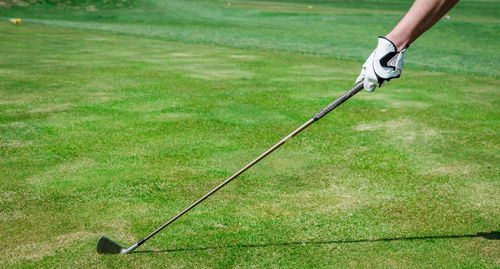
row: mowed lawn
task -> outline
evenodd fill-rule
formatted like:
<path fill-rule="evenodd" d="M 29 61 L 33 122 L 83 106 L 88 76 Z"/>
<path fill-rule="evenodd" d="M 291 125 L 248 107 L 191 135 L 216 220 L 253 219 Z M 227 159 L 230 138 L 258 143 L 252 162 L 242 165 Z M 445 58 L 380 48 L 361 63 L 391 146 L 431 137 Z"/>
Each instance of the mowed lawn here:
<path fill-rule="evenodd" d="M 16 27 L 5 20 L 0 22 L 0 241 L 0 267 L 172 267 L 176 268 L 251 267 L 261 268 L 348 267 L 500 267 L 500 82 L 497 65 L 490 62 L 499 59 L 499 52 L 489 50 L 490 56 L 478 55 L 473 65 L 461 64 L 460 57 L 471 63 L 469 52 L 459 46 L 450 52 L 441 44 L 429 67 L 424 64 L 425 47 L 440 37 L 431 33 L 406 53 L 410 63 L 400 78 L 373 93 L 362 92 L 299 135 L 129 256 L 100 255 L 94 250 L 98 237 L 104 234 L 126 247 L 143 237 L 310 118 L 315 113 L 353 85 L 365 55 L 340 55 L 347 47 L 314 55 L 314 38 L 293 48 L 293 29 L 285 28 L 284 47 L 268 46 L 272 31 L 266 27 L 255 46 L 243 46 L 239 37 L 221 30 L 228 43 L 207 40 L 202 28 L 190 27 L 180 14 L 169 21 L 156 21 L 154 27 L 178 23 L 178 33 L 195 29 L 201 35 L 191 34 L 189 39 L 137 32 L 142 22 L 126 34 L 121 19 L 109 15 L 118 10 L 100 12 L 47 10 L 61 17 L 51 25 L 45 15 L 15 8 L 11 13 L 28 17 L 25 23 Z M 299 2 L 265 2 L 265 12 L 255 2 L 240 2 L 241 21 L 257 14 L 266 14 L 266 18 L 295 16 Z M 498 47 L 498 20 L 478 31 L 476 51 Z M 473 11 L 471 16 L 450 29 L 473 29 L 468 23 L 489 24 Z M 339 12 L 336 5 L 318 1 L 325 8 L 316 15 L 335 18 Z M 184 5 L 199 6 L 216 14 L 227 6 L 185 1 Z M 87 27 L 100 14 L 109 21 L 99 22 L 110 29 Z M 368 16 L 363 8 L 343 7 L 343 11 Z M 357 52 L 368 54 L 371 41 L 359 47 L 351 46 Z M 254 17 L 253 31 L 258 32 L 258 17 Z M 145 7 L 123 9 L 132 13 Z M 482 39 L 489 30 L 495 35 Z M 249 28 L 241 36 L 249 38 Z M 301 19 L 317 18 L 310 14 Z M 483 2 L 490 7 L 496 2 Z"/>

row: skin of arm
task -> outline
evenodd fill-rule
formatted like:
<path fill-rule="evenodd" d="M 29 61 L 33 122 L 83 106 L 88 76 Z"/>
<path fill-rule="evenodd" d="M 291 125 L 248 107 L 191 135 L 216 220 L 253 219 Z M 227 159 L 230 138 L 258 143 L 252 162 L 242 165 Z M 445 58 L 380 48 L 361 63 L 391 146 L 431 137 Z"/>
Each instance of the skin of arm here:
<path fill-rule="evenodd" d="M 397 48 L 397 51 L 400 51 L 412 43 L 421 35 L 441 19 L 459 0 L 415 0 L 415 1 L 410 9 L 407 13 L 395 27 L 391 32 L 386 35 L 386 38 L 392 41 Z"/>

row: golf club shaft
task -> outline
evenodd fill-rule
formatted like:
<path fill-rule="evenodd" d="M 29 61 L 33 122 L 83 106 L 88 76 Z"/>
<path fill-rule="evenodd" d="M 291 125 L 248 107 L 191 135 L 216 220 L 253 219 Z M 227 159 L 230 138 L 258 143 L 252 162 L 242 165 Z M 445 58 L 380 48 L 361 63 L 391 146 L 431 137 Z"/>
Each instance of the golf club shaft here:
<path fill-rule="evenodd" d="M 278 148 L 310 125 L 330 112 L 338 106 L 363 89 L 363 84 L 361 81 L 348 91 L 317 113 L 312 118 L 288 135 L 245 166 L 217 186 L 209 192 L 193 203 L 150 234 L 133 245 L 128 251 L 131 251 L 159 232 L 167 226 L 192 209 L 220 189 L 254 165 Z"/>

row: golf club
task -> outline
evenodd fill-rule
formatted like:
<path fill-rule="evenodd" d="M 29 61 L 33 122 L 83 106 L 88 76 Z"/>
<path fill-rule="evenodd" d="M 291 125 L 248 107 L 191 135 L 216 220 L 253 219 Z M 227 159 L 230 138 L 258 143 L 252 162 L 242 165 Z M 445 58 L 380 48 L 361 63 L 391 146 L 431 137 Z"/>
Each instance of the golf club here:
<path fill-rule="evenodd" d="M 291 133 L 242 168 L 199 199 L 183 210 L 147 236 L 137 242 L 129 248 L 124 248 L 115 242 L 106 237 L 102 236 L 99 239 L 97 245 L 97 252 L 103 254 L 125 254 L 129 253 L 141 245 L 153 236 L 206 199 L 220 189 L 271 153 L 313 123 L 317 121 L 347 100 L 363 89 L 363 82 L 359 82 L 352 88 L 346 92 L 313 116 L 313 117 Z"/>

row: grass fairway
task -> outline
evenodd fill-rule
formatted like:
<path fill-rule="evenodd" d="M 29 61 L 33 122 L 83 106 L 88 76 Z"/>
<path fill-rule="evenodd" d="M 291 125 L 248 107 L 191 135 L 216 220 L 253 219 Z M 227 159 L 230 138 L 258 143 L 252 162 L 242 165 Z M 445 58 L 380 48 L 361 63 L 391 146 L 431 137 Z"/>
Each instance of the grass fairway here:
<path fill-rule="evenodd" d="M 21 16 L 25 23 L 18 26 L 0 20 L 0 241 L 0 267 L 134 267 L 221 268 L 410 267 L 500 267 L 500 140 L 499 5 L 497 1 L 462 1 L 453 12 L 451 20 L 441 22 L 407 51 L 408 65 L 401 78 L 372 94 L 362 92 L 298 136 L 208 200 L 142 246 L 135 254 L 120 256 L 97 255 L 95 245 L 99 236 L 105 235 L 127 247 L 144 236 L 311 117 L 317 111 L 353 85 L 363 60 L 375 44 L 377 34 L 384 34 L 408 6 L 406 1 L 393 0 L 376 4 L 372 2 L 312 1 L 312 11 L 301 1 L 234 1 L 230 8 L 224 1 L 153 1 L 137 3 L 118 9 L 106 7 L 89 10 L 84 6 L 61 7 L 38 5 L 0 10 L 1 17 Z"/>

